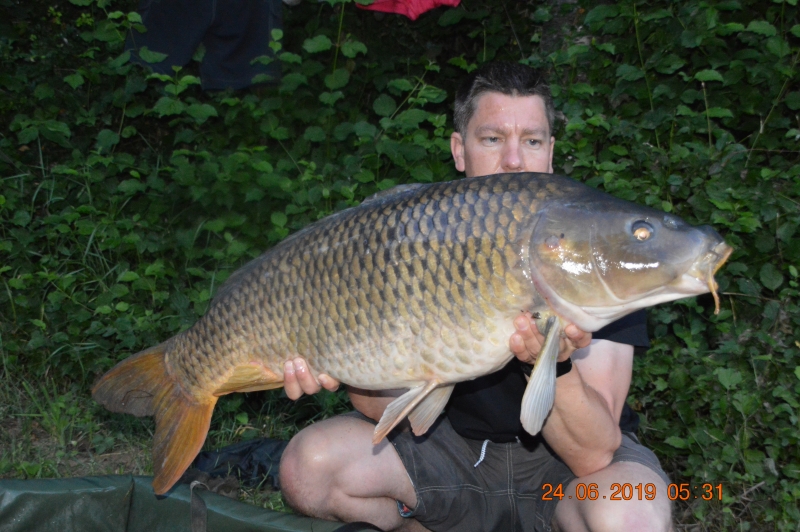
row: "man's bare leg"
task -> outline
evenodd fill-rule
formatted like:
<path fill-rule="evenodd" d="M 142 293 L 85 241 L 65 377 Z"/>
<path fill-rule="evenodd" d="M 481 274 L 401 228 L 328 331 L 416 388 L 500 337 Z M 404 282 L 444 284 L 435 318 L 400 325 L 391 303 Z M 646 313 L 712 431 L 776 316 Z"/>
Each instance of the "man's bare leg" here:
<path fill-rule="evenodd" d="M 665 532 L 673 530 L 671 522 L 671 503 L 667 496 L 667 486 L 660 476 L 645 466 L 635 462 L 617 462 L 593 474 L 576 479 L 563 489 L 564 497 L 557 505 L 554 522 L 555 529 L 561 532 L 597 532 L 628 531 Z M 625 496 L 629 496 L 630 500 L 612 500 L 612 493 L 617 492 L 617 497 L 621 498 L 619 489 L 612 489 L 612 484 L 627 484 L 634 486 L 641 484 L 642 490 L 625 491 Z M 593 483 L 597 485 L 597 499 L 589 500 L 587 487 Z M 653 501 L 647 500 L 645 486 L 651 483 L 655 489 L 655 497 Z M 581 483 L 580 493 L 576 493 L 576 487 Z"/>
<path fill-rule="evenodd" d="M 393 446 L 386 439 L 377 445 L 372 444 L 373 425 L 360 419 L 349 417 L 336 417 L 317 423 L 305 429 L 292 439 L 283 455 L 280 468 L 281 488 L 289 506 L 299 512 L 310 516 L 347 522 L 366 521 L 386 530 L 426 531 L 414 518 L 402 518 L 399 514 L 396 501 L 400 500 L 413 509 L 417 502 L 415 492 L 404 466 Z"/>

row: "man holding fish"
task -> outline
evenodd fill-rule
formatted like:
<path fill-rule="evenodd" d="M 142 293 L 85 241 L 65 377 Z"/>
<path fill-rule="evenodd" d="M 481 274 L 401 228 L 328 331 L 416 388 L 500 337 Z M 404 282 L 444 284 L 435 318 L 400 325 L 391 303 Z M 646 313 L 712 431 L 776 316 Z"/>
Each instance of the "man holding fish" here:
<path fill-rule="evenodd" d="M 648 346 L 643 310 L 637 311 L 591 335 L 569 324 L 560 338 L 554 406 L 538 436 L 527 435 L 520 424 L 520 404 L 530 370 L 545 342 L 529 312 L 516 317 L 509 347 L 516 357 L 502 371 L 456 385 L 446 412 L 423 437 L 396 430 L 389 438 L 373 446 L 374 425 L 388 404 L 404 391 L 372 391 L 347 388 L 356 413 L 325 420 L 301 431 L 288 446 L 281 465 L 281 486 L 290 505 L 304 514 L 344 521 L 368 521 L 386 530 L 468 530 L 663 531 L 672 530 L 666 476 L 652 452 L 640 445 L 631 432 L 621 432 L 620 421 L 631 379 L 634 346 Z M 457 93 L 451 149 L 456 168 L 468 177 L 514 172 L 552 172 L 554 112 L 548 86 L 537 71 L 518 64 L 492 63 L 471 74 Z M 285 364 L 283 384 L 290 399 L 340 385 L 328 375 L 314 375 L 301 357 Z M 632 497 L 620 497 L 620 488 L 627 484 L 634 488 Z"/>

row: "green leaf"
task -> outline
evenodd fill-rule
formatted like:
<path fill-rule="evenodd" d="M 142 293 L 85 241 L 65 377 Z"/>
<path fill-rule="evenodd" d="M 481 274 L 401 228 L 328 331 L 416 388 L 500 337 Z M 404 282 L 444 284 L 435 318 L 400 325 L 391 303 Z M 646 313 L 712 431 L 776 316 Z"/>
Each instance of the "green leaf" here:
<path fill-rule="evenodd" d="M 303 138 L 311 142 L 323 142 L 326 138 L 326 133 L 321 127 L 317 126 L 311 126 L 306 129 L 304 133 Z"/>
<path fill-rule="evenodd" d="M 115 132 L 111 130 L 107 129 L 102 129 L 98 134 L 96 140 L 96 147 L 102 152 L 108 151 L 120 141 L 120 136 Z"/>
<path fill-rule="evenodd" d="M 800 37 L 800 24 L 796 24 L 792 26 L 792 27 L 789 31 L 796 37 Z"/>
<path fill-rule="evenodd" d="M 673 447 L 681 449 L 686 449 L 688 446 L 686 440 L 682 438 L 675 436 L 671 436 L 665 439 L 665 443 Z"/>
<path fill-rule="evenodd" d="M 728 109 L 717 107 L 712 107 L 707 110 L 708 117 L 713 118 L 733 118 L 733 113 Z"/>
<path fill-rule="evenodd" d="M 129 179 L 121 182 L 118 186 L 118 190 L 123 193 L 127 195 L 132 195 L 136 193 L 145 191 L 147 187 L 145 183 L 142 182 L 137 179 Z"/>
<path fill-rule="evenodd" d="M 787 106 L 792 110 L 796 110 L 800 109 L 800 92 L 791 92 L 786 95 L 785 101 Z"/>
<path fill-rule="evenodd" d="M 377 133 L 377 129 L 374 125 L 364 121 L 360 121 L 355 124 L 354 129 L 355 132 L 358 137 L 367 138 L 374 138 Z"/>
<path fill-rule="evenodd" d="M 53 89 L 46 83 L 41 83 L 43 84 L 38 84 L 34 90 L 34 95 L 37 99 L 41 100 L 53 97 L 55 93 Z"/>
<path fill-rule="evenodd" d="M 287 216 L 282 212 L 273 212 L 271 215 L 271 219 L 272 223 L 278 227 L 283 228 L 287 224 L 288 220 Z"/>
<path fill-rule="evenodd" d="M 323 35 L 318 35 L 314 37 L 306 39 L 303 44 L 303 49 L 310 53 L 317 53 L 323 51 L 329 50 L 332 46 L 332 42 L 327 36 Z"/>
<path fill-rule="evenodd" d="M 319 97 L 320 102 L 324 104 L 329 106 L 333 106 L 336 102 L 344 97 L 343 91 L 336 91 L 332 93 L 330 92 L 322 92 Z"/>
<path fill-rule="evenodd" d="M 19 144 L 27 144 L 34 140 L 38 138 L 39 132 L 38 127 L 31 126 L 23 129 L 17 133 L 17 137 Z"/>
<path fill-rule="evenodd" d="M 705 82 L 710 81 L 723 81 L 723 76 L 716 70 L 710 69 L 699 71 L 695 76 L 696 80 Z"/>
<path fill-rule="evenodd" d="M 686 30 L 681 33 L 681 45 L 686 48 L 696 48 L 701 44 L 703 40 L 703 36 L 691 30 Z"/>
<path fill-rule="evenodd" d="M 645 74 L 641 69 L 633 65 L 625 64 L 618 66 L 616 73 L 618 78 L 628 81 L 634 81 L 643 78 Z"/>
<path fill-rule="evenodd" d="M 343 68 L 335 70 L 332 74 L 325 76 L 324 82 L 326 86 L 331 90 L 335 90 L 344 87 L 348 83 L 350 76 L 349 71 Z"/>
<path fill-rule="evenodd" d="M 140 58 L 147 63 L 152 64 L 161 62 L 167 58 L 167 54 L 149 50 L 145 45 L 139 49 L 138 53 Z"/>
<path fill-rule="evenodd" d="M 584 20 L 584 24 L 589 25 L 609 18 L 613 18 L 619 16 L 619 7 L 615 4 L 602 4 L 595 7 L 588 12 Z"/>
<path fill-rule="evenodd" d="M 279 55 L 279 59 L 285 63 L 297 64 L 301 64 L 302 60 L 301 56 L 290 52 L 284 52 Z"/>
<path fill-rule="evenodd" d="M 166 96 L 162 96 L 156 103 L 152 109 L 161 117 L 175 115 L 182 113 L 185 109 L 185 105 L 182 101 Z"/>
<path fill-rule="evenodd" d="M 139 279 L 139 275 L 135 272 L 131 271 L 126 271 L 118 277 L 118 282 L 131 282 L 136 280 Z"/>
<path fill-rule="evenodd" d="M 742 380 L 742 375 L 738 370 L 730 368 L 717 368 L 714 372 L 717 376 L 720 383 L 724 386 L 726 390 L 730 390 L 739 384 Z"/>
<path fill-rule="evenodd" d="M 404 78 L 396 78 L 398 79 L 391 80 L 388 84 L 388 86 L 402 92 L 407 92 L 412 90 L 414 86 L 410 81 Z"/>
<path fill-rule="evenodd" d="M 594 45 L 598 50 L 606 52 L 613 55 L 616 54 L 616 46 L 612 43 L 603 43 L 593 42 Z"/>
<path fill-rule="evenodd" d="M 778 57 L 782 58 L 789 54 L 791 50 L 788 43 L 783 39 L 778 36 L 773 36 L 775 37 L 768 38 L 766 42 L 766 48 L 769 52 Z"/>
<path fill-rule="evenodd" d="M 762 285 L 771 290 L 774 291 L 783 283 L 783 277 L 781 273 L 771 262 L 768 262 L 762 266 L 759 275 Z"/>
<path fill-rule="evenodd" d="M 118 69 L 124 65 L 129 62 L 131 56 L 130 51 L 126 51 L 121 54 L 115 58 L 108 62 L 108 66 L 113 69 Z"/>
<path fill-rule="evenodd" d="M 209 104 L 191 104 L 186 110 L 187 114 L 194 118 L 197 124 L 203 124 L 211 117 L 217 117 L 218 115 L 216 108 Z"/>
<path fill-rule="evenodd" d="M 381 94 L 375 101 L 373 104 L 373 110 L 380 116 L 389 116 L 395 111 L 397 107 L 396 103 L 393 98 L 385 94 Z"/>
<path fill-rule="evenodd" d="M 777 32 L 776 28 L 771 24 L 766 21 L 751 21 L 748 25 L 745 31 L 751 32 L 769 37 L 775 36 Z"/>
<path fill-rule="evenodd" d="M 355 58 L 358 53 L 367 54 L 367 48 L 362 42 L 356 41 L 352 41 L 348 40 L 343 44 L 341 48 L 342 54 L 346 57 L 351 58 Z"/>
<path fill-rule="evenodd" d="M 717 26 L 716 31 L 718 35 L 726 36 L 734 33 L 738 33 L 745 30 L 745 26 L 740 23 L 727 23 L 725 24 L 721 24 Z"/>
<path fill-rule="evenodd" d="M 252 163 L 251 166 L 256 171 L 265 173 L 269 174 L 274 171 L 273 165 L 267 161 L 261 160 Z"/>
<path fill-rule="evenodd" d="M 466 12 L 463 8 L 459 7 L 458 8 L 446 9 L 438 19 L 438 25 L 444 27 L 454 25 L 456 24 L 465 16 Z"/>
<path fill-rule="evenodd" d="M 30 222 L 32 218 L 31 214 L 25 210 L 20 210 L 15 212 L 14 218 L 10 221 L 16 225 L 23 227 L 27 226 Z"/>
<path fill-rule="evenodd" d="M 800 380 L 800 366 L 796 366 L 794 372 L 795 376 Z"/>
<path fill-rule="evenodd" d="M 308 81 L 306 76 L 296 72 L 292 72 L 283 76 L 281 83 L 280 92 L 286 92 L 291 93 L 295 91 L 302 83 L 307 85 Z"/>
<path fill-rule="evenodd" d="M 64 77 L 63 80 L 74 89 L 84 84 L 85 81 L 83 77 L 80 73 L 75 73 Z"/>

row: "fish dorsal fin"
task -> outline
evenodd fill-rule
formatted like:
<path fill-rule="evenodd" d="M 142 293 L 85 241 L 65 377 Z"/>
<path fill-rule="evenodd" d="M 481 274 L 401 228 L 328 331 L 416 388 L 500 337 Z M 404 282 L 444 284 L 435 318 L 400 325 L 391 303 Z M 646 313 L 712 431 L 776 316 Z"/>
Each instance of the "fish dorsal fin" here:
<path fill-rule="evenodd" d="M 219 396 L 235 392 L 248 392 L 272 389 L 281 387 L 283 384 L 283 379 L 279 376 L 261 364 L 257 363 L 236 366 L 232 374 L 224 384 L 214 391 L 213 396 Z"/>
<path fill-rule="evenodd" d="M 544 344 L 534 366 L 522 400 L 521 413 L 520 419 L 523 427 L 529 434 L 534 435 L 539 433 L 554 403 L 556 382 L 556 367 L 559 350 L 561 326 L 557 317 L 553 316 L 547 319 Z"/>
<path fill-rule="evenodd" d="M 454 388 L 454 385 L 447 385 L 435 389 L 425 398 L 407 415 L 414 434 L 418 436 L 425 434 L 430 427 L 436 420 L 443 411 Z"/>
<path fill-rule="evenodd" d="M 411 184 L 402 184 L 389 189 L 378 192 L 364 199 L 361 204 L 363 206 L 379 202 L 387 199 L 396 196 L 418 189 L 427 185 L 420 183 L 413 183 Z"/>
<path fill-rule="evenodd" d="M 428 382 L 424 385 L 413 388 L 390 403 L 386 408 L 375 430 L 373 437 L 373 444 L 377 444 L 424 399 L 440 385 L 440 381 L 434 379 Z"/>

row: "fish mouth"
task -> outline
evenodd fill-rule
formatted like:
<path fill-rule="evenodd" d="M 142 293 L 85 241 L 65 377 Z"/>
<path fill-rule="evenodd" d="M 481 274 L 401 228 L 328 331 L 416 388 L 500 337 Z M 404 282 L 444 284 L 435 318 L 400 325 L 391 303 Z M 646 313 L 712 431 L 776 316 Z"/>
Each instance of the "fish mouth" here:
<path fill-rule="evenodd" d="M 709 267 L 707 271 L 706 282 L 715 302 L 715 315 L 720 314 L 720 299 L 718 293 L 718 284 L 714 277 L 716 273 L 728 259 L 733 252 L 733 248 L 724 242 L 719 242 L 709 253 L 708 259 Z"/>

